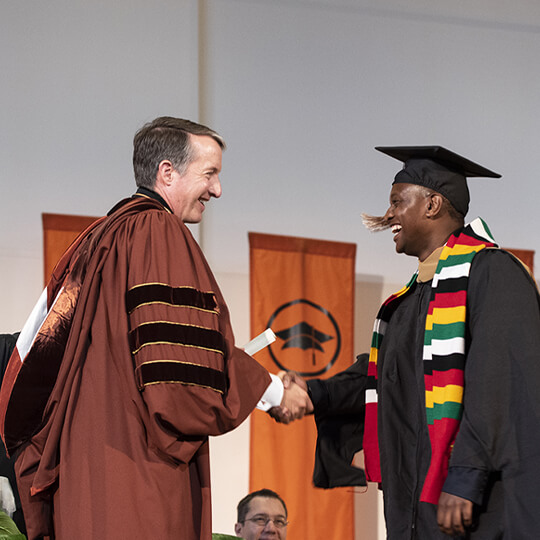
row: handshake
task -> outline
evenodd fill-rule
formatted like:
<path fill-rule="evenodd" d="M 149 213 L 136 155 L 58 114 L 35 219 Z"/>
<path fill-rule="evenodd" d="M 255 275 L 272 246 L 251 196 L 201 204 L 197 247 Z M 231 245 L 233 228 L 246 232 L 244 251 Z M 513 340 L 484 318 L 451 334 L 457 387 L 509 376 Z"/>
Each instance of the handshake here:
<path fill-rule="evenodd" d="M 313 413 L 314 407 L 312 402 L 309 396 L 306 382 L 298 373 L 291 371 L 281 371 L 277 374 L 284 386 L 284 394 L 280 406 L 271 408 L 268 413 L 276 422 L 288 424 L 294 420 L 302 419 L 304 415 Z"/>

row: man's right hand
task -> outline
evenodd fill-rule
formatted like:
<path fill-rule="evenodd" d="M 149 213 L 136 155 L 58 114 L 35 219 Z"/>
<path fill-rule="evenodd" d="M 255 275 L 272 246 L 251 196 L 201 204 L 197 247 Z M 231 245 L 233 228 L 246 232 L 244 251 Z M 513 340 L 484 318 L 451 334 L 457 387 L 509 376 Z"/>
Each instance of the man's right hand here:
<path fill-rule="evenodd" d="M 305 380 L 298 373 L 294 371 L 279 371 L 278 376 L 282 381 L 285 389 L 288 388 L 291 383 L 295 383 L 301 387 L 301 388 L 307 392 L 307 384 Z"/>
<path fill-rule="evenodd" d="M 280 406 L 271 408 L 268 412 L 277 422 L 281 423 L 288 424 L 294 420 L 301 419 L 305 414 L 309 414 L 313 412 L 313 405 L 307 392 L 307 385 L 304 379 L 295 372 L 289 372 L 281 371 L 278 374 L 284 385 L 284 395 Z"/>

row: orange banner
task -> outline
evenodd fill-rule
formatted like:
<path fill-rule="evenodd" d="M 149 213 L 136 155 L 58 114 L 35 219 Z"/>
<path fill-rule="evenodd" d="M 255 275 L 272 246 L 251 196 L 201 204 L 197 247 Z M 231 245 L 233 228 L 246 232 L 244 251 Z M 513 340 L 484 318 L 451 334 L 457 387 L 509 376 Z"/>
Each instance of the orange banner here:
<path fill-rule="evenodd" d="M 353 340 L 355 264 L 356 244 L 343 243 L 254 233 L 249 233 L 250 256 L 251 327 L 252 337 L 271 327 L 278 340 L 256 355 L 257 360 L 274 374 L 283 369 L 300 372 L 305 378 L 332 376 L 348 367 L 354 361 Z M 325 490 L 313 487 L 312 480 L 316 439 L 316 426 L 312 415 L 287 426 L 277 424 L 267 414 L 256 410 L 251 416 L 250 491 L 265 488 L 272 489 L 282 496 L 288 506 L 289 518 L 288 537 L 292 539 L 334 540 L 354 540 L 354 502 L 352 488 Z"/>
<path fill-rule="evenodd" d="M 534 263 L 535 251 L 533 250 L 520 249 L 508 248 L 502 248 L 508 251 L 521 260 L 521 262 L 527 266 L 532 276 L 534 277 Z"/>
<path fill-rule="evenodd" d="M 44 265 L 44 285 L 46 286 L 51 276 L 53 269 L 60 258 L 78 235 L 95 221 L 98 217 L 61 214 L 42 213 L 43 235 Z"/>

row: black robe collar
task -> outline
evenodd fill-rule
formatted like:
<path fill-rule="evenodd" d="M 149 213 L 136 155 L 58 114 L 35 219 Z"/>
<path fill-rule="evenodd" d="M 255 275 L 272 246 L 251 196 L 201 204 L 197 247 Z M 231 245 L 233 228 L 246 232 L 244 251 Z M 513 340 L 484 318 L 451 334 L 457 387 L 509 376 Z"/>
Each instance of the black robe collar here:
<path fill-rule="evenodd" d="M 147 188 L 143 187 L 139 187 L 133 197 L 139 196 L 143 196 L 151 198 L 160 202 L 170 213 L 174 213 L 170 207 L 164 199 L 156 192 Z"/>
<path fill-rule="evenodd" d="M 115 205 L 106 215 L 109 216 L 124 205 L 135 198 L 149 198 L 154 200 L 160 203 L 169 213 L 173 214 L 173 211 L 163 198 L 156 192 L 147 188 L 139 187 L 137 191 L 131 198 L 127 198 L 122 200 Z"/>

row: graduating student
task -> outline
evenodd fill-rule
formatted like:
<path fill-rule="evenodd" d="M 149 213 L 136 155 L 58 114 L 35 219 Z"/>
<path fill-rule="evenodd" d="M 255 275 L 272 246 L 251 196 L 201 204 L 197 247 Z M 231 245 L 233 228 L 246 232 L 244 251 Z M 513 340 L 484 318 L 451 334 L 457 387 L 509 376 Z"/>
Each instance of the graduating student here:
<path fill-rule="evenodd" d="M 372 230 L 392 229 L 397 252 L 418 258 L 418 270 L 405 287 L 389 298 L 381 307 L 375 325 L 367 377 L 348 378 L 338 390 L 322 381 L 314 402 L 315 414 L 324 414 L 324 404 L 337 395 L 348 395 L 366 392 L 365 432 L 363 442 L 367 478 L 382 487 L 388 539 L 442 539 L 454 535 L 473 539 L 536 538 L 540 529 L 540 492 L 538 488 L 540 465 L 540 314 L 537 287 L 525 267 L 509 253 L 497 248 L 486 223 L 479 219 L 464 227 L 470 199 L 466 177 L 499 175 L 441 147 L 379 147 L 381 151 L 405 163 L 394 179 L 388 211 L 382 218 L 367 216 L 364 221 Z M 363 481 L 356 473 L 356 485 Z"/>

